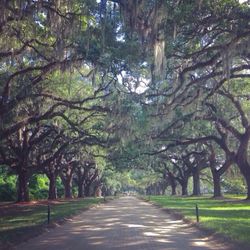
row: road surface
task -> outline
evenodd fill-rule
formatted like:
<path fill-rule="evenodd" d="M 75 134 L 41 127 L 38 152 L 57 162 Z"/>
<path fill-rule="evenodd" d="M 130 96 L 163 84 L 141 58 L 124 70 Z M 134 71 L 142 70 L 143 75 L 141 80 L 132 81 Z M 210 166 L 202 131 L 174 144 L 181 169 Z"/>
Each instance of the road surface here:
<path fill-rule="evenodd" d="M 223 244 L 216 243 L 210 239 L 204 236 L 196 229 L 180 220 L 173 219 L 170 215 L 150 204 L 130 196 L 117 199 L 95 208 L 88 210 L 73 218 L 72 220 L 41 235 L 17 246 L 17 250 L 112 250 L 191 250 L 222 250 L 231 249 Z"/>

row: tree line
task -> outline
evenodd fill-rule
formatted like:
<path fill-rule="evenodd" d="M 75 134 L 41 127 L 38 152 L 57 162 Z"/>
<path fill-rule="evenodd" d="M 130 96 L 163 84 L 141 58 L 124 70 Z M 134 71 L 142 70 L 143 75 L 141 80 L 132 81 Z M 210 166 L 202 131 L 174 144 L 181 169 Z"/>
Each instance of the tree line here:
<path fill-rule="evenodd" d="M 199 181 L 201 170 L 210 168 L 214 186 L 214 196 L 221 196 L 221 177 L 235 165 L 245 180 L 249 200 L 250 192 L 250 163 L 248 154 L 250 134 L 249 115 L 249 24 L 250 14 L 249 5 L 236 0 L 224 1 L 174 1 L 154 0 L 66 1 L 53 0 L 47 1 L 19 1 L 3 1 L 0 18 L 0 165 L 8 169 L 9 173 L 17 176 L 17 201 L 29 201 L 28 185 L 31 177 L 38 174 L 45 174 L 49 182 L 49 199 L 56 199 L 56 179 L 60 177 L 65 188 L 65 197 L 72 197 L 72 179 L 78 186 L 78 196 L 88 195 L 109 182 L 113 175 L 106 174 L 110 168 L 115 172 L 130 169 L 152 170 L 161 173 L 162 179 L 158 186 L 170 185 L 174 195 L 177 183 L 181 185 L 183 195 L 187 194 L 188 179 L 193 175 L 194 195 L 200 195 Z"/>
<path fill-rule="evenodd" d="M 200 174 L 203 169 L 210 168 L 215 197 L 221 196 L 221 180 L 224 174 L 231 170 L 233 166 L 238 169 L 237 173 L 243 177 L 246 186 L 247 200 L 250 196 L 249 133 L 249 23 L 249 4 L 236 1 L 192 1 L 188 2 L 178 1 L 174 4 L 168 2 L 161 1 L 153 8 L 147 5 L 146 0 L 139 3 L 129 3 L 139 10 L 132 17 L 140 23 L 143 18 L 145 27 L 152 16 L 158 20 L 152 13 L 157 12 L 162 15 L 162 4 L 170 11 L 160 23 L 162 24 L 150 28 L 156 29 L 159 34 L 164 34 L 164 41 L 169 45 L 163 50 L 166 62 L 160 77 L 164 74 L 163 79 L 153 77 L 143 94 L 137 94 L 133 101 L 134 110 L 138 102 L 137 111 L 133 110 L 128 116 L 129 124 L 134 127 L 130 132 L 130 140 L 125 142 L 126 146 L 122 145 L 123 151 L 114 153 L 116 159 L 113 163 L 122 166 L 118 159 L 126 155 L 124 160 L 129 162 L 128 167 L 149 168 L 162 173 L 162 177 L 172 188 L 172 194 L 176 193 L 177 184 L 181 186 L 183 195 L 187 195 L 187 185 L 189 178 L 193 176 L 193 195 L 200 195 Z M 157 62 L 156 58 L 148 68 L 152 76 Z M 138 31 L 137 24 L 127 23 L 136 31 L 139 38 L 144 39 Z M 142 159 L 135 162 L 136 156 Z M 143 41 L 147 47 L 149 41 Z M 143 118 L 143 127 L 139 122 Z M 142 18 L 141 12 L 145 14 Z M 163 61 L 161 56 L 161 67 Z"/>

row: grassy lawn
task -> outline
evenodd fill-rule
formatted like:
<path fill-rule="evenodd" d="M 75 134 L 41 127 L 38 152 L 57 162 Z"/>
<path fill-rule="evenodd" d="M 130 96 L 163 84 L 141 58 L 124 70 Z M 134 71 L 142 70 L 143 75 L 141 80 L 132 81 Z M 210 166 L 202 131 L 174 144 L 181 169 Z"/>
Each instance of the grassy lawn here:
<path fill-rule="evenodd" d="M 215 230 L 215 231 L 230 237 L 231 239 L 245 243 L 250 244 L 250 202 L 242 201 L 245 197 L 241 196 L 226 196 L 224 200 L 215 200 L 208 197 L 184 197 L 186 198 L 179 197 L 157 196 L 151 196 L 149 200 L 165 208 L 173 209 L 183 214 L 187 218 L 196 221 L 195 210 L 195 205 L 197 204 L 199 208 L 200 218 L 200 223 L 203 227 Z"/>
<path fill-rule="evenodd" d="M 47 202 L 45 202 L 30 204 L 18 204 L 0 203 L 0 242 L 7 243 L 17 243 L 21 241 L 29 238 L 36 235 L 40 234 L 44 229 L 47 224 Z M 57 222 L 61 220 L 66 217 L 76 214 L 92 205 L 98 204 L 103 201 L 103 199 L 97 198 L 84 198 L 86 199 L 68 200 L 64 200 L 52 202 L 50 206 L 51 208 L 51 222 Z"/>

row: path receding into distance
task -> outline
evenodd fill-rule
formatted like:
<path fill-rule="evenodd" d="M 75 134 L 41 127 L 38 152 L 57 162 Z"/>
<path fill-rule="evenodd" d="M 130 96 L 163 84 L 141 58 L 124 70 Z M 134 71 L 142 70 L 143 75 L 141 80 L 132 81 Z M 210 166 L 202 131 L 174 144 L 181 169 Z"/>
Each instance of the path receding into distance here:
<path fill-rule="evenodd" d="M 230 248 L 218 243 L 214 243 L 211 239 L 207 238 L 196 229 L 182 222 L 184 221 L 174 219 L 160 209 L 150 204 L 133 197 L 122 197 L 95 208 L 88 210 L 73 218 L 72 220 L 41 235 L 17 246 L 18 250 L 81 250 L 134 250 L 187 250 L 225 250 Z"/>

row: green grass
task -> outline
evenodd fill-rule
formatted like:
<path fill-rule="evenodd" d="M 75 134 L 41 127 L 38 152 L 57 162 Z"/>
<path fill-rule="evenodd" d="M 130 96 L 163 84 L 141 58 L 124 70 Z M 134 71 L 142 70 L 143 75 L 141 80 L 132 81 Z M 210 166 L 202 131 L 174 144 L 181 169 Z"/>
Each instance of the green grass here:
<path fill-rule="evenodd" d="M 183 214 L 186 218 L 196 222 L 195 207 L 196 203 L 199 208 L 200 219 L 200 223 L 204 228 L 212 229 L 217 232 L 230 237 L 232 239 L 244 243 L 250 244 L 250 202 L 243 201 L 244 196 L 226 196 L 224 200 L 218 200 L 212 199 L 208 197 L 179 197 L 157 196 L 151 196 L 149 200 L 165 208 L 176 210 L 178 212 Z"/>
<path fill-rule="evenodd" d="M 47 204 L 31 205 L 21 205 L 15 204 L 7 205 L 5 209 L 5 203 L 1 204 L 0 202 L 0 242 L 7 243 L 15 243 L 20 242 L 20 239 L 24 240 L 36 235 L 42 232 L 47 224 Z M 71 200 L 61 201 L 57 203 L 51 205 L 51 222 L 57 222 L 61 220 L 66 217 L 72 216 L 89 207 L 94 204 L 98 204 L 104 200 L 96 198 L 84 198 L 86 199 Z"/>

